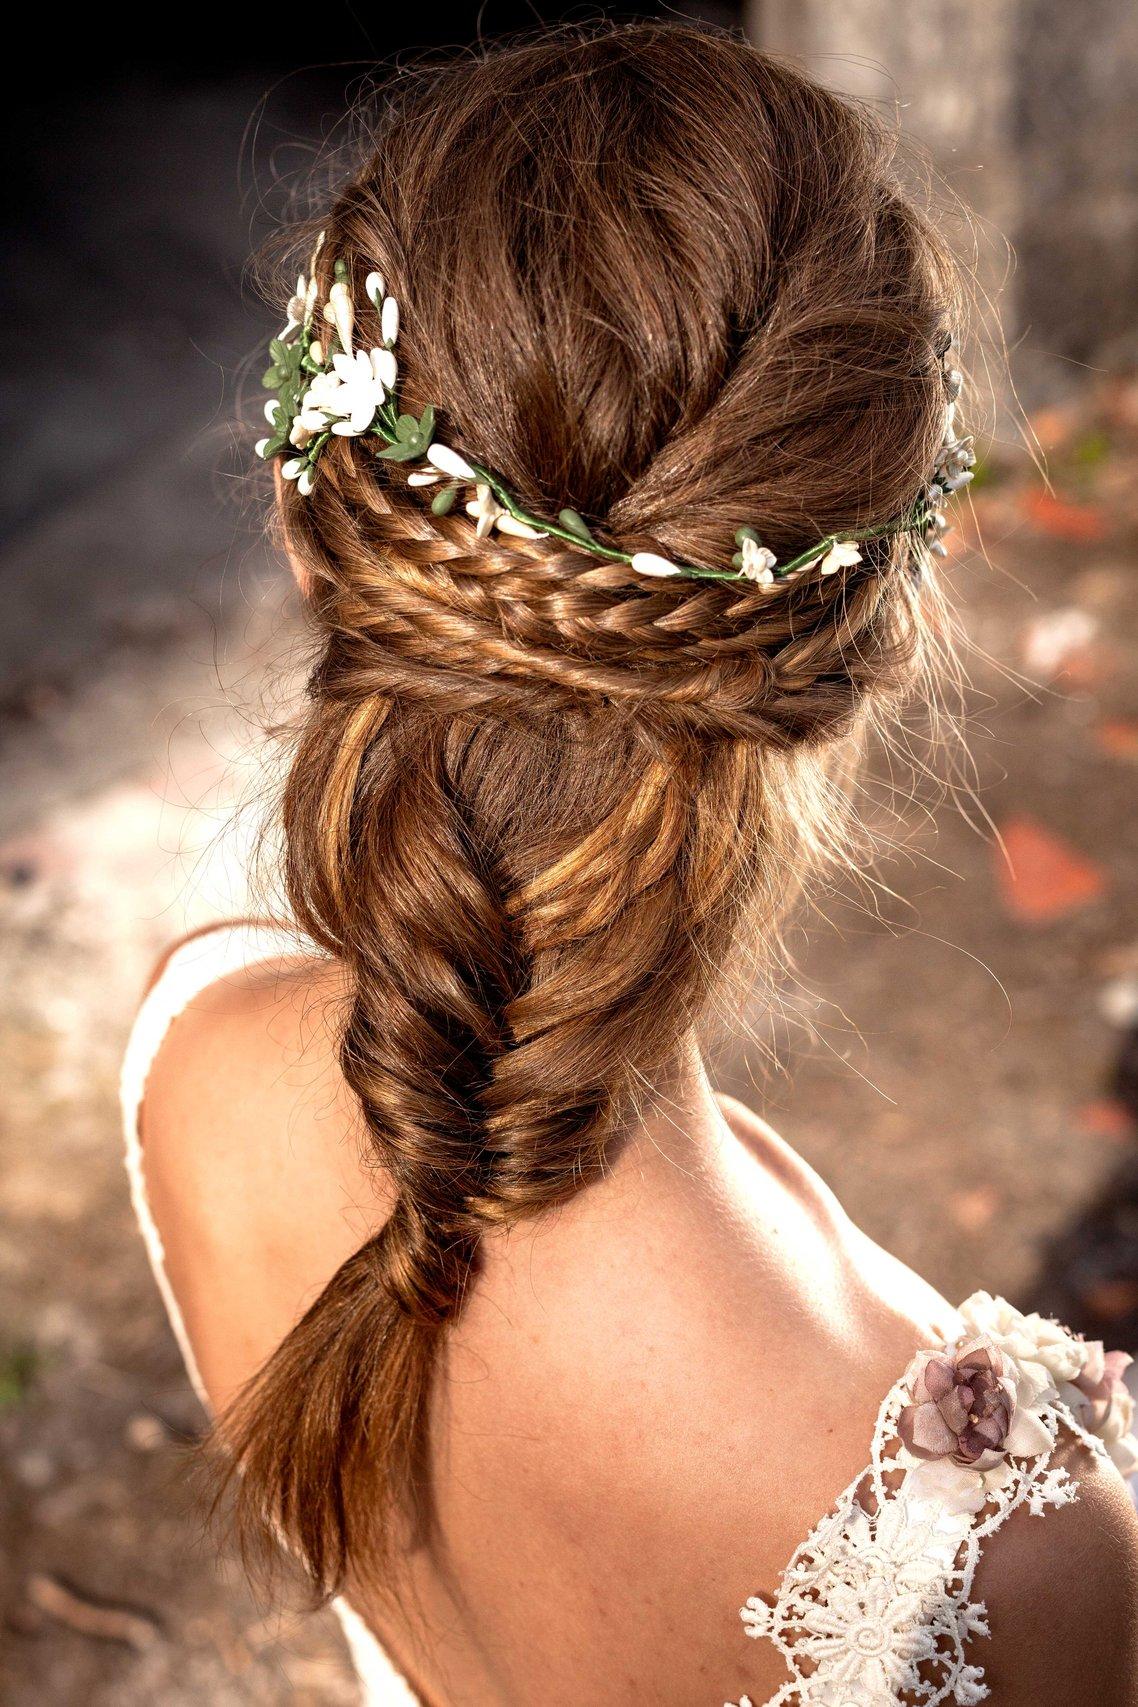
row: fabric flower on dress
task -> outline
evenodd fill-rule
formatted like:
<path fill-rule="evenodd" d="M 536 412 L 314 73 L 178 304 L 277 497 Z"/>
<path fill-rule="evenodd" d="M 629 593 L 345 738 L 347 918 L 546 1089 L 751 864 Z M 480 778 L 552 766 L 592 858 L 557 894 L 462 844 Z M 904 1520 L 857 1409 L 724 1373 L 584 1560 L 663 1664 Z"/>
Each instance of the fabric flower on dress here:
<path fill-rule="evenodd" d="M 989 1471 L 1007 1454 L 1029 1458 L 1051 1448 L 1051 1433 L 1029 1408 L 1019 1406 L 1014 1369 L 999 1347 L 985 1335 L 975 1335 L 944 1351 L 919 1353 L 909 1372 L 911 1402 L 899 1413 L 898 1436 L 911 1455 L 922 1460 L 951 1459 L 956 1465 Z"/>
<path fill-rule="evenodd" d="M 1076 1417 L 1088 1431 L 1102 1440 L 1113 1462 L 1124 1476 L 1130 1476 L 1138 1467 L 1138 1440 L 1134 1433 L 1135 1409 L 1134 1398 L 1124 1379 L 1125 1371 L 1134 1361 L 1128 1354 L 1118 1351 L 1106 1353 L 1101 1342 L 1085 1342 L 1087 1356 L 1083 1367 L 1065 1394 Z"/>
<path fill-rule="evenodd" d="M 924 1602 L 919 1594 L 899 1592 L 886 1577 L 868 1574 L 856 1585 L 835 1581 L 829 1584 L 826 1600 L 807 1607 L 802 1618 L 803 1639 L 815 1668 L 811 1674 L 811 1699 L 835 1707 L 854 1702 L 884 1706 L 896 1702 L 915 1681 L 914 1673 L 921 1663 L 936 1656 L 936 1640 L 923 1616 Z"/>
<path fill-rule="evenodd" d="M 1085 1361 L 1085 1344 L 1059 1324 L 1037 1314 L 1025 1315 L 1006 1301 L 981 1291 L 974 1294 L 960 1307 L 959 1313 L 970 1332 L 987 1335 L 1016 1366 L 1021 1402 L 1037 1402 L 1025 1396 L 1025 1385 L 1038 1387 L 1037 1400 L 1049 1390 L 1054 1397 L 1060 1383 L 1073 1380 Z"/>

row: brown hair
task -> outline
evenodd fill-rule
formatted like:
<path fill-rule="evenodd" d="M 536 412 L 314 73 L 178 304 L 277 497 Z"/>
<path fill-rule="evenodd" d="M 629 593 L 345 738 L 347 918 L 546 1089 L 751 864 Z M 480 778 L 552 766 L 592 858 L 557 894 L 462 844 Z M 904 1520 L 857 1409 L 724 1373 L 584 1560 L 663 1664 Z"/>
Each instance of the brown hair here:
<path fill-rule="evenodd" d="M 648 580 L 554 540 L 479 539 L 461 512 L 436 518 L 399 469 L 340 438 L 326 449 L 312 496 L 284 495 L 286 537 L 307 569 L 319 654 L 285 802 L 288 892 L 300 926 L 346 966 L 352 991 L 340 1056 L 376 1158 L 398 1191 L 394 1214 L 330 1281 L 225 1420 L 244 1516 L 282 1531 L 323 1592 L 376 1568 L 425 1507 L 428 1404 L 442 1337 L 463 1306 L 486 1235 L 549 1209 L 595 1179 L 637 1100 L 705 1010 L 741 935 L 770 935 L 788 895 L 826 837 L 826 752 L 909 676 L 923 637 L 916 544 L 907 537 L 870 543 L 856 569 L 772 595 L 735 584 Z M 400 345 L 404 407 L 441 406 L 446 441 L 496 469 L 527 508 L 550 516 L 570 505 L 610 542 L 725 568 L 745 521 L 783 558 L 824 535 L 879 523 L 913 505 L 944 429 L 943 341 L 957 314 L 954 275 L 940 242 L 896 182 L 891 135 L 868 114 L 736 39 L 686 26 L 639 24 L 561 33 L 401 80 L 387 93 L 365 163 L 334 202 L 320 265 L 324 292 L 333 257 L 348 263 L 364 341 L 374 338 L 362 280 L 377 267 L 404 309 Z"/>

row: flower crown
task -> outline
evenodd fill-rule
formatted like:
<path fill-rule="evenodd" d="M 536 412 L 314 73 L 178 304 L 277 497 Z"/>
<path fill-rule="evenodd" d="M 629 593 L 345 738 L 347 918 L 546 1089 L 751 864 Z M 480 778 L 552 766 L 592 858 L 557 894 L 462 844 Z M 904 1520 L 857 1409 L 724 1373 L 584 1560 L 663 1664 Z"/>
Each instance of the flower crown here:
<path fill-rule="evenodd" d="M 878 527 L 823 538 L 782 564 L 750 524 L 738 528 L 730 571 L 674 561 L 651 551 L 626 552 L 597 540 L 577 511 L 562 508 L 555 523 L 524 510 L 497 474 L 434 438 L 436 409 L 429 404 L 419 417 L 399 411 L 396 349 L 400 311 L 378 271 L 368 274 L 364 290 L 380 321 L 380 346 L 354 348 L 355 314 L 346 262 L 337 259 L 322 318 L 328 329 L 323 338 L 316 335 L 317 262 L 325 237 L 320 234 L 307 275 L 300 275 L 284 329 L 269 343 L 272 362 L 261 383 L 276 394 L 264 410 L 272 432 L 255 446 L 262 459 L 286 455 L 281 471 L 305 496 L 312 491 L 320 455 L 332 436 L 377 438 L 383 443 L 374 453 L 385 461 L 424 464 L 408 474 L 411 487 L 438 487 L 430 502 L 436 516 L 450 512 L 462 492 L 475 488 L 465 507 L 483 538 L 492 531 L 527 539 L 554 537 L 605 560 L 627 563 L 639 575 L 747 582 L 774 591 L 815 570 L 823 577 L 861 562 L 861 543 L 908 532 L 918 535 L 934 554 L 945 556 L 942 536 L 950 526 L 940 506 L 945 498 L 970 483 L 975 459 L 971 439 L 955 436 L 955 405 L 963 384 L 961 373 L 947 365 L 951 337 L 940 351 L 947 400 L 944 437 L 931 475 L 912 512 Z"/>

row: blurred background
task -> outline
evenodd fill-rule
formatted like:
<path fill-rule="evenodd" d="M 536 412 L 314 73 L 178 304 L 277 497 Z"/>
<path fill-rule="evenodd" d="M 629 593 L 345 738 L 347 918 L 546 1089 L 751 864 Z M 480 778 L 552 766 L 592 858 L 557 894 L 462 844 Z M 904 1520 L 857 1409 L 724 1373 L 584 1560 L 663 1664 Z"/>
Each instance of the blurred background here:
<path fill-rule="evenodd" d="M 513 0 L 397 11 L 327 0 L 317 17 L 290 0 L 269 9 L 205 0 L 189 13 L 123 25 L 101 13 L 67 28 L 8 97 L 7 186 L 14 206 L 0 287 L 10 355 L 5 365 L 0 713 L 0 1695 L 15 1704 L 348 1703 L 355 1693 L 332 1620 L 265 1612 L 204 1533 L 184 1450 L 202 1428 L 133 1228 L 121 1162 L 115 1080 L 133 1005 L 157 952 L 185 928 L 243 907 L 242 861 L 258 794 L 263 683 L 288 694 L 298 625 L 287 576 L 266 549 L 233 429 L 238 373 L 276 321 L 243 284 L 243 265 L 337 131 L 346 96 L 372 66 L 436 44 L 470 42 L 568 15 Z M 894 112 L 960 202 L 946 218 L 998 306 L 1011 351 L 971 508 L 961 505 L 951 567 L 969 642 L 969 729 L 977 793 L 912 813 L 874 907 L 838 896 L 794 940 L 800 974 L 766 1040 L 726 1051 L 719 1084 L 761 1104 L 872 1233 L 955 1298 L 986 1285 L 1138 1351 L 1138 585 L 1133 571 L 1138 540 L 1138 13 L 1124 0 L 937 0 L 758 0 L 743 12 L 715 3 L 682 14 L 742 27 L 762 46 L 803 58 L 821 79 Z M 1048 466 L 1045 480 L 1014 428 L 1014 391 Z"/>

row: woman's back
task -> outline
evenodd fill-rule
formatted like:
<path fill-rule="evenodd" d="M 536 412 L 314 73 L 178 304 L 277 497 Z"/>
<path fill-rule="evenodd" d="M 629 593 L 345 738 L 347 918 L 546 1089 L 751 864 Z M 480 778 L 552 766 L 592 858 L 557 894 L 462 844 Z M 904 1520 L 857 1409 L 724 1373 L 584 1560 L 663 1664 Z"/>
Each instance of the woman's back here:
<path fill-rule="evenodd" d="M 774 1589 L 796 1548 L 867 1464 L 876 1411 L 917 1349 L 952 1337 L 955 1314 L 935 1292 L 857 1233 L 819 1179 L 741 1104 L 713 1099 L 698 1068 L 676 1080 L 669 1110 L 640 1129 L 606 1180 L 549 1221 L 500 1236 L 445 1353 L 433 1414 L 431 1474 L 437 1524 L 394 1579 L 398 1600 L 354 1582 L 349 1597 L 429 1704 L 693 1703 L 743 1695 L 765 1703 L 788 1675 L 774 1647 L 746 1641 L 737 1611 L 750 1594 Z M 358 1126 L 334 1058 L 343 973 L 330 962 L 278 957 L 212 982 L 171 1027 L 147 1079 L 143 1171 L 171 1282 L 210 1401 L 221 1409 L 271 1352 L 390 1206 L 390 1185 L 360 1158 Z M 1021 1513 L 990 1543 L 979 1586 L 1001 1618 L 975 1654 L 1007 1704 L 1129 1702 L 1138 1683 L 1133 1605 L 1138 1539 L 1124 1493 L 1080 1454 L 1081 1502 L 1040 1530 Z M 1109 1657 L 1089 1639 L 1087 1615 L 1114 1631 Z M 1073 1675 L 1057 1667 L 1055 1652 L 1074 1643 L 1080 1656 Z"/>

